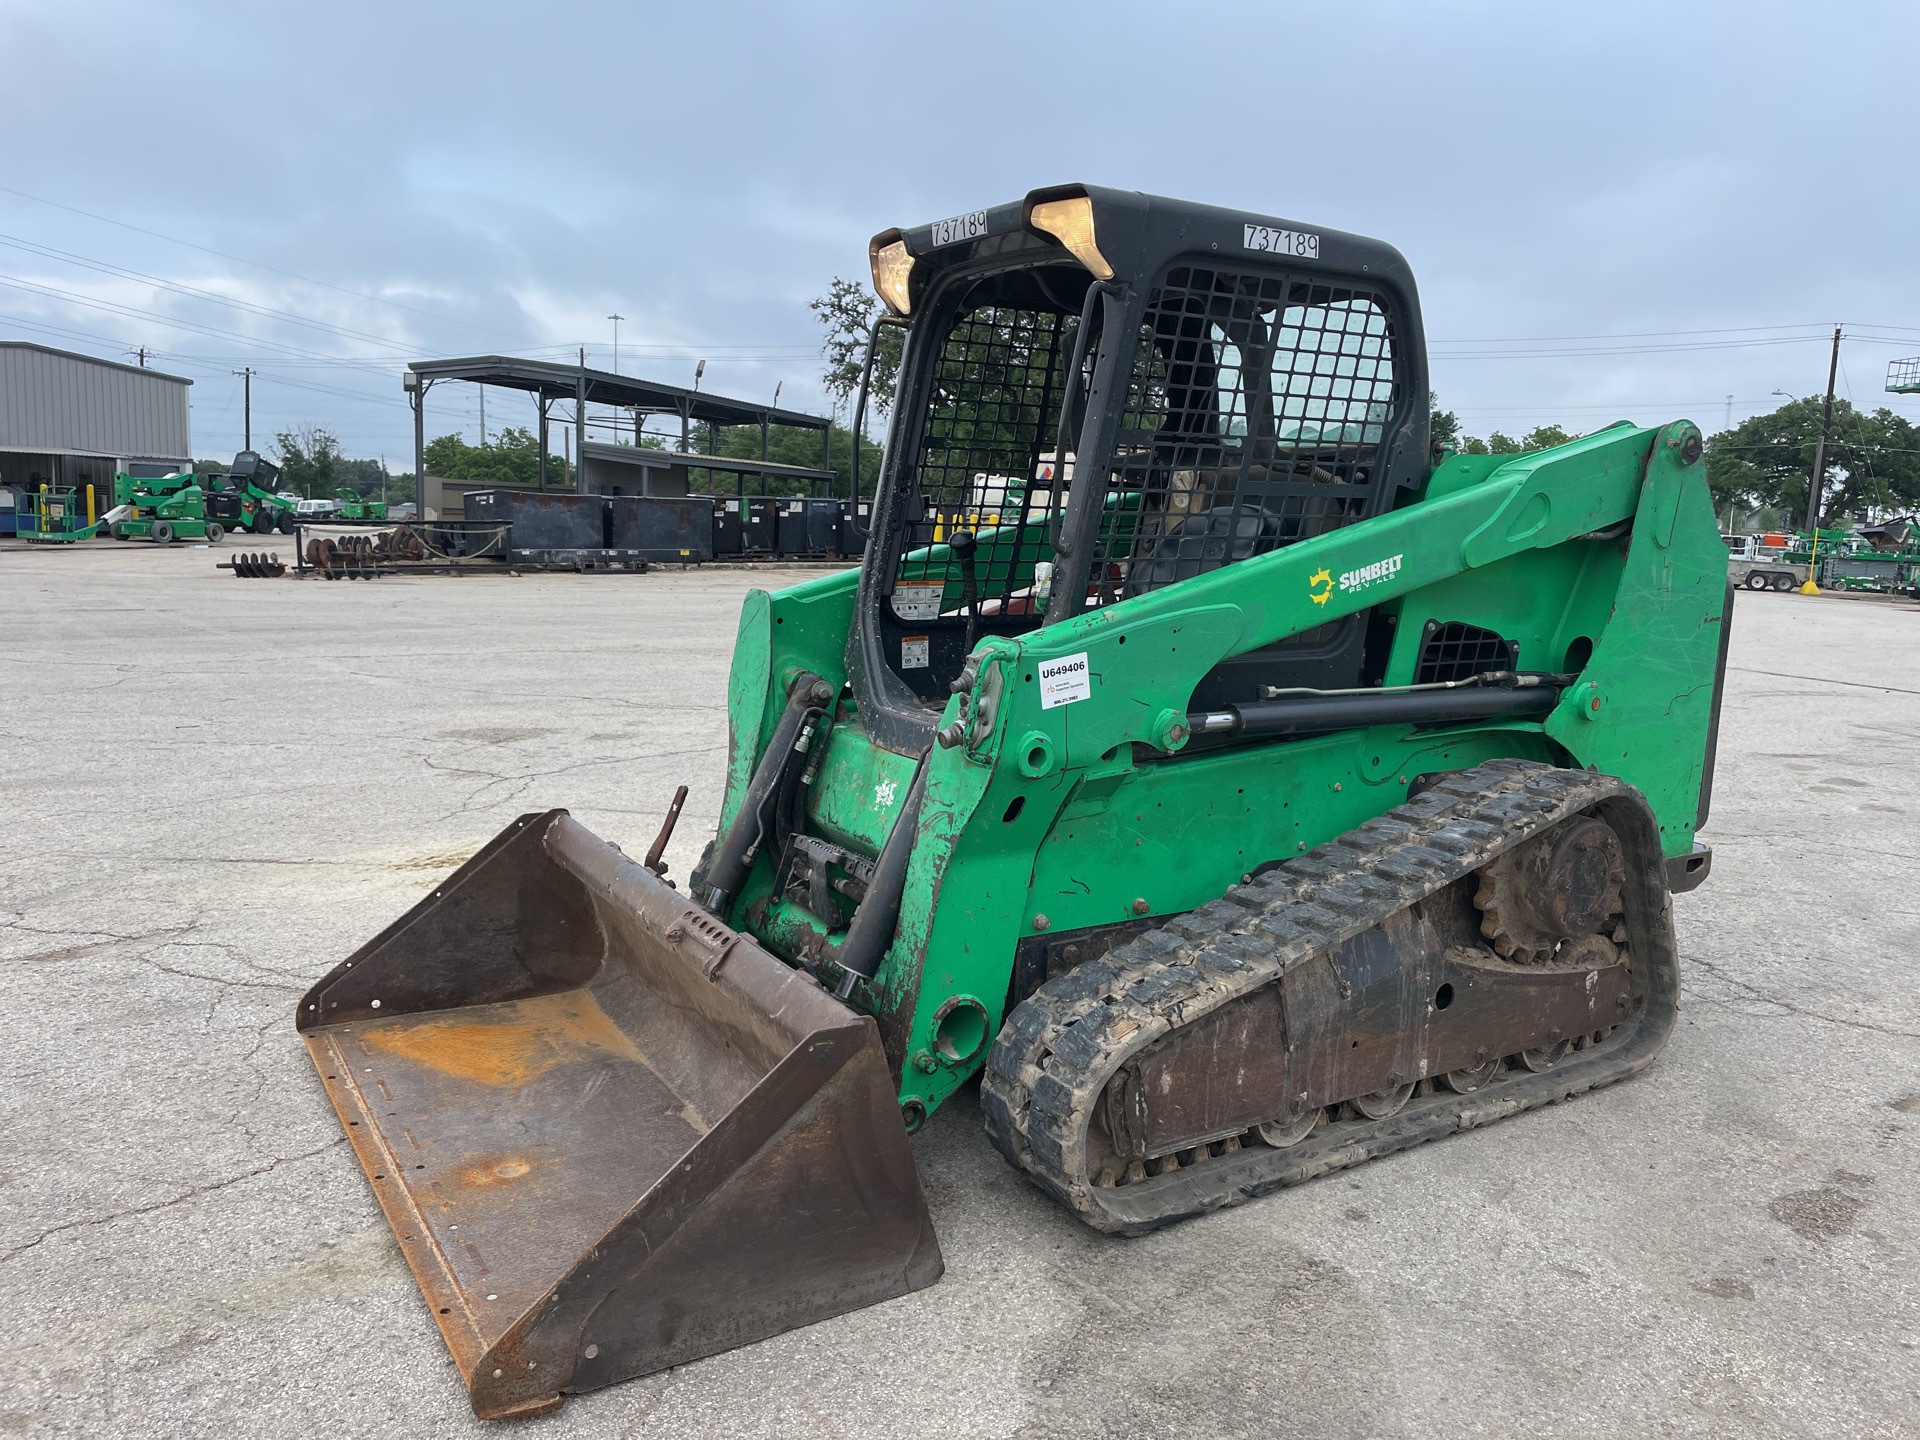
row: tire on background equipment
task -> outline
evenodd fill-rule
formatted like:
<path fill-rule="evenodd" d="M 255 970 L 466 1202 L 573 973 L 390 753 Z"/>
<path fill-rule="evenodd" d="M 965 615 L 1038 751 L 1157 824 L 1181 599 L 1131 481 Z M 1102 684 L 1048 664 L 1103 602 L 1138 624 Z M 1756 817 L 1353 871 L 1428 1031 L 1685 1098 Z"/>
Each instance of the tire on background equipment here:
<path fill-rule="evenodd" d="M 209 521 L 205 529 L 205 538 L 208 544 L 219 544 L 224 538 L 225 532 L 222 526 L 216 522 Z"/>
<path fill-rule="evenodd" d="M 154 543 L 160 545 L 166 545 L 171 544 L 174 538 L 174 532 L 171 523 L 166 520 L 155 520 L 151 528 L 151 537 Z"/>
<path fill-rule="evenodd" d="M 1769 578 L 1764 572 L 1753 571 L 1748 573 L 1743 583 L 1748 590 L 1758 592 L 1769 588 Z"/>

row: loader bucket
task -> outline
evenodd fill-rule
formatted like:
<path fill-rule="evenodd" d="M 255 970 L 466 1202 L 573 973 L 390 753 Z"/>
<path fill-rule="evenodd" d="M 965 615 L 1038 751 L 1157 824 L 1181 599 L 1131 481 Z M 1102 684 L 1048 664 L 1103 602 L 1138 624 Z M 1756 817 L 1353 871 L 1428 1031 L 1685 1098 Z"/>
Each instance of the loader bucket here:
<path fill-rule="evenodd" d="M 297 1026 L 482 1418 L 537 1414 L 560 1405 L 564 1395 L 656 1371 L 931 1285 L 943 1268 L 874 1024 L 557 810 L 518 819 L 412 910 L 319 982 L 302 1000 Z"/>

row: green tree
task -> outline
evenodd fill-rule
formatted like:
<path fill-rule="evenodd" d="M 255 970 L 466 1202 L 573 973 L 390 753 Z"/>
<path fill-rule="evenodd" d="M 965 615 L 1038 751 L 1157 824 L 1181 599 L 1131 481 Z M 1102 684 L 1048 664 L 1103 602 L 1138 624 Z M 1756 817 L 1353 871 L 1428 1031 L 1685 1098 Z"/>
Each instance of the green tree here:
<path fill-rule="evenodd" d="M 539 447 L 537 435 L 522 427 L 508 427 L 489 443 L 477 446 L 467 444 L 458 434 L 441 435 L 424 448 L 425 472 L 434 477 L 490 484 L 536 485 L 539 477 Z M 547 481 L 549 488 L 571 488 L 571 470 L 562 456 L 547 456 Z"/>
<path fill-rule="evenodd" d="M 885 312 L 882 304 L 865 286 L 835 276 L 827 292 L 808 303 L 826 332 L 822 344 L 822 386 L 838 405 L 850 407 L 858 391 L 875 322 Z M 904 330 L 899 326 L 883 325 L 878 329 L 868 403 L 875 416 L 884 417 L 891 408 L 901 359 Z"/>
<path fill-rule="evenodd" d="M 337 438 L 324 428 L 310 425 L 293 431 L 279 431 L 275 437 L 275 447 L 279 457 L 280 483 L 286 490 L 297 492 L 309 498 L 331 498 L 334 493 L 338 468 L 343 459 Z"/>
<path fill-rule="evenodd" d="M 1459 453 L 1471 455 L 1506 455 L 1522 453 L 1523 449 L 1534 448 L 1495 430 L 1486 440 L 1468 435 L 1459 442 Z"/>
<path fill-rule="evenodd" d="M 822 468 L 823 446 L 820 432 L 792 427 L 774 427 L 769 431 L 767 457 L 774 462 L 817 469 Z M 761 435 L 758 426 L 721 427 L 714 453 L 738 459 L 761 459 Z M 830 492 L 841 499 L 848 495 L 851 476 L 851 434 L 838 426 L 832 431 L 831 469 L 835 476 Z M 812 493 L 807 481 L 769 477 L 763 493 L 758 477 L 745 476 L 745 486 L 748 494 L 802 495 Z M 861 451 L 861 489 L 864 496 L 872 497 L 884 449 L 870 440 L 864 440 Z M 735 494 L 743 477 L 731 473 L 695 471 L 693 488 Z"/>
<path fill-rule="evenodd" d="M 1822 403 L 1816 396 L 1797 399 L 1710 437 L 1706 446 L 1708 480 L 1717 508 L 1768 506 L 1783 511 L 1793 525 L 1805 523 L 1810 478 L 1820 435 Z M 1835 400 L 1826 455 L 1828 469 L 1822 492 L 1821 524 L 1849 517 L 1866 518 L 1920 507 L 1920 429 L 1884 407 L 1863 413 L 1843 398 Z"/>
<path fill-rule="evenodd" d="M 1526 451 L 1551 448 L 1568 443 L 1579 437 L 1568 432 L 1556 424 L 1550 424 L 1537 427 L 1526 435 L 1521 442 L 1521 450 Z"/>
<path fill-rule="evenodd" d="M 1456 451 L 1460 448 L 1461 438 L 1460 423 L 1456 413 L 1439 409 L 1439 398 L 1436 392 L 1429 393 L 1430 418 L 1430 439 L 1433 450 L 1437 454 L 1442 451 Z"/>

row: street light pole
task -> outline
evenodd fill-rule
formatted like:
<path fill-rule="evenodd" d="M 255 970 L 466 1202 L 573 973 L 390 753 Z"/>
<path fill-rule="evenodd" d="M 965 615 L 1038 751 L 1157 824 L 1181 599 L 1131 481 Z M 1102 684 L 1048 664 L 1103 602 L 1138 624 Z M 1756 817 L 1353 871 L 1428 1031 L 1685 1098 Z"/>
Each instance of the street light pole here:
<path fill-rule="evenodd" d="M 619 323 L 626 317 L 616 313 L 606 317 L 613 322 L 613 362 L 612 367 L 615 374 L 619 374 L 618 331 Z"/>

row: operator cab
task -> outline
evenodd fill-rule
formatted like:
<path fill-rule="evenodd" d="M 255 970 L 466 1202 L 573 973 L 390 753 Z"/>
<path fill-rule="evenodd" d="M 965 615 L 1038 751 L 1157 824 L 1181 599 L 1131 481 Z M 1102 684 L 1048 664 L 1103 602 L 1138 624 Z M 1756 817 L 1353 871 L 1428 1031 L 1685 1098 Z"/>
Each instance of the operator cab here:
<path fill-rule="evenodd" d="M 1426 361 L 1412 276 L 1402 257 L 1383 243 L 1275 219 L 1081 186 L 1033 192 L 1024 201 L 874 238 L 874 283 L 895 324 L 909 325 L 848 663 L 863 715 L 881 743 L 906 751 L 922 749 L 969 653 L 984 635 L 1014 635 L 1149 592 L 1381 512 L 1427 476 Z M 1363 613 L 1224 663 L 1195 690 L 1198 706 L 1255 698 L 1263 685 L 1358 686 L 1386 647 Z"/>

